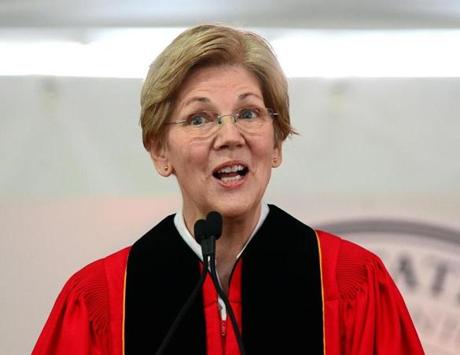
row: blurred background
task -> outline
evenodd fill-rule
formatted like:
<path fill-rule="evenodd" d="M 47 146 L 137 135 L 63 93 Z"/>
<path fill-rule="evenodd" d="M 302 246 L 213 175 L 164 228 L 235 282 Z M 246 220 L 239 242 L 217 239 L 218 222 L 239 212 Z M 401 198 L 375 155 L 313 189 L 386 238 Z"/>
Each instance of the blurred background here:
<path fill-rule="evenodd" d="M 205 22 L 218 22 L 252 30 L 269 39 L 289 79 L 292 123 L 301 134 L 284 143 L 284 164 L 275 170 L 266 198 L 312 226 L 328 229 L 367 246 L 381 256 L 403 292 L 428 355 L 455 355 L 460 345 L 460 2 L 452 0 L 391 0 L 363 1 L 356 0 L 216 1 L 129 1 L 0 0 L 0 315 L 0 354 L 29 354 L 58 293 L 70 275 L 88 263 L 133 243 L 159 220 L 177 210 L 181 203 L 174 178 L 159 178 L 142 146 L 139 119 L 139 92 L 150 62 L 176 35 L 189 26 Z"/>

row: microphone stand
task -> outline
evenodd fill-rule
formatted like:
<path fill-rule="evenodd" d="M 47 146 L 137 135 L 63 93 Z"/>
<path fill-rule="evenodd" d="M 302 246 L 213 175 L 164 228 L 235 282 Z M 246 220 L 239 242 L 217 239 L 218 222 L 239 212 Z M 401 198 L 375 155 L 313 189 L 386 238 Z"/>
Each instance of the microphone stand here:
<path fill-rule="evenodd" d="M 167 347 L 179 325 L 201 289 L 205 281 L 209 266 L 209 261 L 208 257 L 203 257 L 203 269 L 198 282 L 190 295 L 187 300 L 182 307 L 169 329 L 160 346 L 155 354 L 158 355 L 162 355 Z M 199 220 L 195 225 L 195 234 L 198 240 L 204 238 L 204 220 Z"/>

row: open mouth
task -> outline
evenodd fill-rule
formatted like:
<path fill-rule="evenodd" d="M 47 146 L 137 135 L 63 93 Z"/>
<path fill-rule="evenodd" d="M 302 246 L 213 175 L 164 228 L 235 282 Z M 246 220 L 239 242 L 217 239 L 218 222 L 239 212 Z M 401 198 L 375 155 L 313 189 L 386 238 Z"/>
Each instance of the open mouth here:
<path fill-rule="evenodd" d="M 243 178 L 249 171 L 248 167 L 242 164 L 235 164 L 231 165 L 227 165 L 217 169 L 213 172 L 213 176 L 217 179 L 225 183 L 233 183 L 242 180 Z"/>

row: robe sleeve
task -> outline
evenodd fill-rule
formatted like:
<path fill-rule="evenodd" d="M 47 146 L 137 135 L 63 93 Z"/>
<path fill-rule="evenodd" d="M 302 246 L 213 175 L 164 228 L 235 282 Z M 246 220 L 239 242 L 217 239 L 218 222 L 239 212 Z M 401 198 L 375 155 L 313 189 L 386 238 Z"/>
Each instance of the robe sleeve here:
<path fill-rule="evenodd" d="M 49 317 L 33 350 L 31 355 L 74 354 L 110 354 L 110 343 L 108 339 L 108 308 L 107 283 L 102 262 L 98 261 L 89 265 L 71 277 L 62 290 L 56 301 Z"/>
<path fill-rule="evenodd" d="M 382 262 L 377 256 L 354 244 L 346 241 L 342 241 L 337 267 L 337 279 L 340 295 L 341 343 L 341 354 L 346 355 L 415 355 L 424 354 L 419 338 L 403 299 L 391 277 Z"/>

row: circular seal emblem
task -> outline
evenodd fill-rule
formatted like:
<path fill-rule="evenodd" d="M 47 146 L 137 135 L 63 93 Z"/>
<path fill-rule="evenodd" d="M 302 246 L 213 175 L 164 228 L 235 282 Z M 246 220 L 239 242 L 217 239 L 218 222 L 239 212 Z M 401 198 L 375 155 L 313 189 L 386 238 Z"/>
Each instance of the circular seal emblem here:
<path fill-rule="evenodd" d="M 320 225 L 318 229 L 326 230 L 362 245 L 380 256 L 404 297 L 427 355 L 458 355 L 460 351 L 460 231 L 425 223 L 397 220 L 386 220 L 372 219 L 334 222 Z"/>

